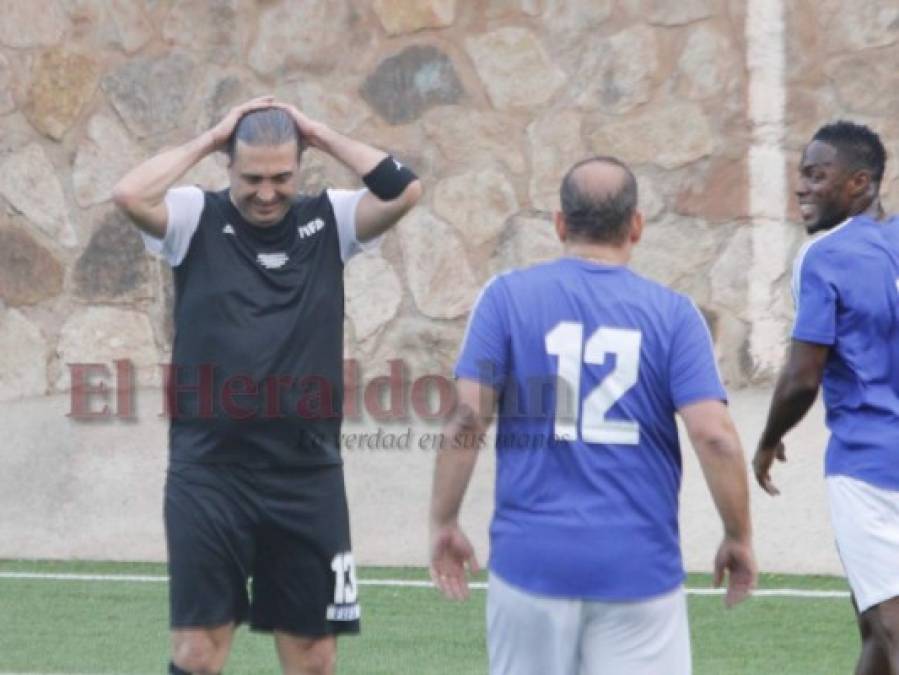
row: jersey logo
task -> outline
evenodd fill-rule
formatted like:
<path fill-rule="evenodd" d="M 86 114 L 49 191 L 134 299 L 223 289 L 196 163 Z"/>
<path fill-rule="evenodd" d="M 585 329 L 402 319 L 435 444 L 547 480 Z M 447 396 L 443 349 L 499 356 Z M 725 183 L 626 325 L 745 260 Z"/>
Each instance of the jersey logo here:
<path fill-rule="evenodd" d="M 234 229 L 230 223 L 228 223 L 223 227 L 222 232 L 223 234 L 230 235 L 235 235 L 235 233 Z"/>
<path fill-rule="evenodd" d="M 257 254 L 257 260 L 265 269 L 278 269 L 284 266 L 288 262 L 289 258 L 285 252 L 278 252 L 276 253 L 261 253 Z"/>
<path fill-rule="evenodd" d="M 298 226 L 298 234 L 301 239 L 314 235 L 323 229 L 325 224 L 321 218 L 317 218 L 303 225 Z"/>

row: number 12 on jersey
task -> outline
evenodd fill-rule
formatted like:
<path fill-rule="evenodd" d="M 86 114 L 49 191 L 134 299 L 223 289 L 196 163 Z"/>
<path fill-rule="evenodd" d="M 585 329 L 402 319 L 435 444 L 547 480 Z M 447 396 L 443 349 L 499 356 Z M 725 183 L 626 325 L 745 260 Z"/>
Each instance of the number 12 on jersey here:
<path fill-rule="evenodd" d="M 558 357 L 554 433 L 557 440 L 577 440 L 579 420 L 582 440 L 592 443 L 635 445 L 639 443 L 639 423 L 629 420 L 609 420 L 605 417 L 611 407 L 637 382 L 642 334 L 639 330 L 599 327 L 584 343 L 583 324 L 575 322 L 561 322 L 545 335 L 546 353 Z M 614 369 L 584 398 L 583 411 L 579 416 L 580 382 L 583 364 L 604 365 L 607 354 L 614 354 L 616 358 Z"/>

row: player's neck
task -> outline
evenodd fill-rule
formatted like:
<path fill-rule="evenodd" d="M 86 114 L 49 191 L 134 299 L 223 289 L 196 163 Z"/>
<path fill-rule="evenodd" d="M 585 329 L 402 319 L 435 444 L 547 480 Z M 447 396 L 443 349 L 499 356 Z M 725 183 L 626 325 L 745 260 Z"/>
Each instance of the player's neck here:
<path fill-rule="evenodd" d="M 868 207 L 856 215 L 860 215 L 865 216 L 877 221 L 881 221 L 885 218 L 886 214 L 879 197 L 876 197 Z"/>
<path fill-rule="evenodd" d="M 566 243 L 565 248 L 565 255 L 580 258 L 593 262 L 609 265 L 618 265 L 622 266 L 627 265 L 630 259 L 631 246 L 609 246 L 581 243 Z"/>

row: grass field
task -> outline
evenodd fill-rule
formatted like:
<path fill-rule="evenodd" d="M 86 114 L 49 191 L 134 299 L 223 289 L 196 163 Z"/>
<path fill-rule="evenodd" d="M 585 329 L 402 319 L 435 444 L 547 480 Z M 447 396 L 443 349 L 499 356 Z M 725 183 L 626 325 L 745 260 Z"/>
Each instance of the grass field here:
<path fill-rule="evenodd" d="M 83 580 L 46 578 L 51 574 L 128 575 L 164 576 L 164 566 L 154 564 L 0 561 L 0 674 L 29 673 L 150 675 L 163 672 L 167 658 L 167 591 L 165 581 Z M 778 596 L 756 597 L 733 610 L 724 610 L 720 596 L 690 595 L 689 604 L 696 675 L 844 675 L 851 672 L 858 647 L 851 606 L 846 598 Z M 390 675 L 445 675 L 485 673 L 484 592 L 476 589 L 468 603 L 444 603 L 433 588 L 373 585 L 369 583 L 360 588 L 363 617 L 363 635 L 340 640 L 339 674 Z M 227 675 L 273 675 L 279 672 L 270 637 L 240 630 L 226 671 Z M 833 578 L 765 575 L 759 587 L 846 591 L 845 581 Z M 426 580 L 426 571 L 418 569 L 362 568 L 359 580 Z M 688 588 L 708 588 L 710 579 L 706 575 L 690 575 Z M 11 578 L 9 573 L 27 573 L 41 577 Z"/>

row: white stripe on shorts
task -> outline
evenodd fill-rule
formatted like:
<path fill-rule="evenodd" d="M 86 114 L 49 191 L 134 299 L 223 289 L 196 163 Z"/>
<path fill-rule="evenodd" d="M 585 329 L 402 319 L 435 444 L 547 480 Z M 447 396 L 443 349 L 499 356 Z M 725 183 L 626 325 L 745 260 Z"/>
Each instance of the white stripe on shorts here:
<path fill-rule="evenodd" d="M 860 613 L 890 598 L 899 597 L 899 491 L 887 490 L 847 476 L 828 476 L 827 485 L 832 525 L 840 557 Z"/>
<path fill-rule="evenodd" d="M 624 602 L 584 601 L 549 597 L 532 594 L 511 585 L 490 571 L 487 599 L 487 636 L 491 675 L 659 675 L 691 675 L 691 656 L 685 592 L 682 586 L 666 594 L 642 601 Z"/>

